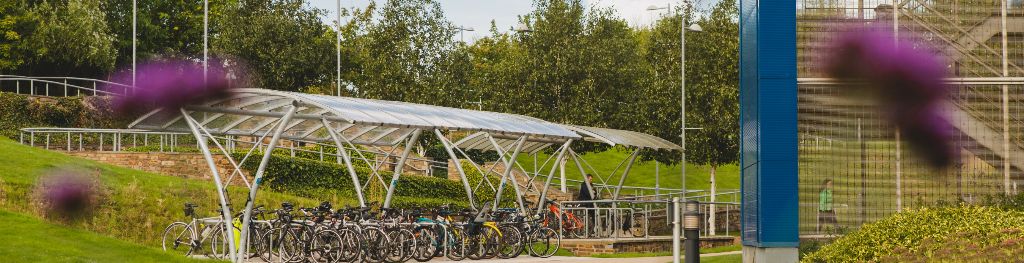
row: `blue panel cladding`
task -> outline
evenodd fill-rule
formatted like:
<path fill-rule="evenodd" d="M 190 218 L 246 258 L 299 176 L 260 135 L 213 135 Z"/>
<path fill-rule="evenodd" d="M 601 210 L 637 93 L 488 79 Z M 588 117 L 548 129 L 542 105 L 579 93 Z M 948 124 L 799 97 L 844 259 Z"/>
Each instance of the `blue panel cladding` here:
<path fill-rule="evenodd" d="M 798 243 L 797 132 L 796 43 L 795 2 L 784 0 L 740 0 L 740 42 L 741 164 L 743 244 L 751 246 L 766 247 L 796 247 Z"/>

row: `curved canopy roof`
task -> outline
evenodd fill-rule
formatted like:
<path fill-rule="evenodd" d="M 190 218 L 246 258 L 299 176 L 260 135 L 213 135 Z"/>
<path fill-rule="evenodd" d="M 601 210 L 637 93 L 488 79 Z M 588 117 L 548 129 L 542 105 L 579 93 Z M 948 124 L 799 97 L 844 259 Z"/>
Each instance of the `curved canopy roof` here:
<path fill-rule="evenodd" d="M 613 145 L 622 145 L 655 149 L 680 150 L 682 148 L 673 143 L 659 137 L 643 133 L 625 130 L 593 127 L 574 125 L 566 125 L 566 127 L 580 134 L 586 141 L 601 142 Z"/>
<path fill-rule="evenodd" d="M 283 138 L 295 140 L 318 141 L 330 141 L 330 135 L 324 128 L 325 123 L 354 144 L 375 145 L 395 145 L 415 129 L 437 129 L 457 131 L 479 131 L 493 134 L 518 137 L 525 135 L 532 139 L 553 140 L 578 139 L 579 135 L 565 126 L 526 116 L 401 102 L 320 95 L 261 89 L 232 89 L 230 97 L 186 106 L 185 110 L 197 121 L 212 134 L 225 135 L 261 136 L 270 132 L 275 123 L 281 119 L 292 106 L 299 107 L 286 128 Z M 179 112 L 160 109 L 148 113 L 131 124 L 130 128 L 188 132 L 189 128 Z"/>
<path fill-rule="evenodd" d="M 677 150 L 682 149 L 678 145 L 658 137 L 643 133 L 631 131 L 614 129 L 572 125 L 564 125 L 566 128 L 578 133 L 584 140 L 593 142 L 604 143 L 614 146 L 619 145 L 656 149 Z M 462 149 L 489 150 L 495 150 L 495 143 L 506 151 L 509 151 L 518 138 L 505 136 L 492 136 L 494 142 L 491 142 L 486 133 L 481 132 L 467 136 L 454 144 Z M 523 151 L 531 154 L 555 143 L 561 143 L 565 140 L 551 140 L 535 139 L 531 138 L 526 141 L 523 146 Z"/>

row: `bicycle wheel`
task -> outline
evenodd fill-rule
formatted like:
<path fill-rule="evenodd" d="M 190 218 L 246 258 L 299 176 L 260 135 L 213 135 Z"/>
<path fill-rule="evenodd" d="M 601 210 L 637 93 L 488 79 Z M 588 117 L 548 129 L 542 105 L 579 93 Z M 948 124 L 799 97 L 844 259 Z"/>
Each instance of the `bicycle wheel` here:
<path fill-rule="evenodd" d="M 466 258 L 467 254 L 467 244 L 468 240 L 462 228 L 456 227 L 452 227 L 446 235 L 446 257 L 454 261 L 459 261 Z"/>
<path fill-rule="evenodd" d="M 571 238 L 577 239 L 581 239 L 586 237 L 586 229 L 587 227 L 582 220 L 574 214 L 563 214 L 563 219 L 562 225 L 563 231 L 568 233 Z"/>
<path fill-rule="evenodd" d="M 482 258 L 485 259 L 490 259 L 496 257 L 501 243 L 501 238 L 502 234 L 494 228 L 488 227 L 483 227 L 483 233 L 485 240 L 483 248 L 484 248 Z"/>
<path fill-rule="evenodd" d="M 390 242 L 389 248 L 391 248 L 386 255 L 385 262 L 392 263 L 403 262 L 411 258 L 412 251 L 415 247 L 415 241 L 411 231 L 404 229 L 393 229 L 395 230 L 386 231 Z"/>
<path fill-rule="evenodd" d="M 530 244 L 526 245 L 531 255 L 542 258 L 546 258 L 555 254 L 560 247 L 560 237 L 555 230 L 547 227 L 541 227 L 533 232 L 530 239 Z"/>
<path fill-rule="evenodd" d="M 198 243 L 195 239 L 196 236 L 195 231 L 191 226 L 183 222 L 175 222 L 166 227 L 162 235 L 162 246 L 164 251 L 169 251 L 172 253 L 188 256 L 192 254 L 193 250 L 198 247 Z"/>
<path fill-rule="evenodd" d="M 500 235 L 498 237 L 499 241 L 496 248 L 497 256 L 499 258 L 506 259 L 515 257 L 519 255 L 522 249 L 522 245 L 520 232 L 517 228 L 507 225 L 499 226 Z"/>
<path fill-rule="evenodd" d="M 387 235 L 382 230 L 375 228 L 363 229 L 363 247 L 365 248 L 363 251 L 363 261 L 371 263 L 376 263 L 383 262 L 385 257 L 388 253 L 390 240 L 389 242 Z"/>
<path fill-rule="evenodd" d="M 415 243 L 415 247 L 411 255 L 413 259 L 419 262 L 425 262 L 431 260 L 437 252 L 439 242 L 434 230 L 429 227 L 419 227 L 413 232 Z"/>
<path fill-rule="evenodd" d="M 647 222 L 645 214 L 641 213 L 634 213 L 633 212 L 629 230 L 631 234 L 635 237 L 643 237 L 647 235 Z"/>
<path fill-rule="evenodd" d="M 208 254 L 208 257 L 216 259 L 223 259 L 227 257 L 227 253 L 229 249 L 229 245 L 225 229 L 226 225 L 224 224 L 217 224 L 213 226 L 210 235 L 210 250 Z"/>
<path fill-rule="evenodd" d="M 341 239 L 340 256 L 338 262 L 354 262 L 359 260 L 362 254 L 362 238 L 358 233 L 350 229 L 342 229 L 337 231 Z"/>
<path fill-rule="evenodd" d="M 321 262 L 330 263 L 339 262 L 342 257 L 342 237 L 336 232 L 332 230 L 326 229 L 317 231 L 312 237 L 310 248 L 310 258 L 315 262 Z"/>

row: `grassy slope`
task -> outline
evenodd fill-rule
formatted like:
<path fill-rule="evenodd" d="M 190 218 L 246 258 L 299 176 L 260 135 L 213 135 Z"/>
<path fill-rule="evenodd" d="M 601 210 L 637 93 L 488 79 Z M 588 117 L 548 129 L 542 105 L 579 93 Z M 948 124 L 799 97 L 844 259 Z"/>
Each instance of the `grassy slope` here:
<path fill-rule="evenodd" d="M 584 161 L 598 171 L 600 176 L 610 178 L 608 184 L 616 184 L 625 166 L 620 167 L 616 175 L 609 177 L 609 173 L 624 160 L 628 158 L 630 153 L 620 148 L 615 148 L 604 152 L 583 154 Z M 654 161 L 638 162 L 632 168 L 630 173 L 626 180 L 624 185 L 655 187 L 655 177 L 656 166 Z M 688 164 L 687 169 L 686 183 L 688 189 L 709 189 L 709 170 L 707 166 Z M 718 182 L 718 189 L 739 189 L 739 170 L 737 165 L 730 164 L 718 168 L 716 175 Z M 658 167 L 660 187 L 673 188 L 679 188 L 681 184 L 680 169 L 678 165 L 669 166 L 662 164 Z M 582 180 L 578 170 L 572 161 L 566 163 L 566 176 L 570 179 Z M 532 157 L 519 157 L 520 162 L 523 168 L 532 171 L 534 167 L 534 161 Z M 543 164 L 549 156 L 539 152 L 537 162 Z M 593 173 L 588 166 L 584 166 L 588 173 Z M 540 171 L 548 171 L 550 167 L 550 162 L 546 168 Z M 557 182 L 556 178 L 553 182 Z"/>
<path fill-rule="evenodd" d="M 6 234 L 0 236 L 0 255 L 6 262 L 209 262 L 201 260 L 190 259 L 165 253 L 155 248 L 150 248 L 85 231 L 48 223 L 29 216 L 2 211 L 0 211 L 0 232 Z"/>
<path fill-rule="evenodd" d="M 209 180 L 194 180 L 156 174 L 108 165 L 68 156 L 62 153 L 24 146 L 1 136 L 0 138 L 0 168 L 0 210 L 4 210 L 44 217 L 43 213 L 32 204 L 31 191 L 37 179 L 49 169 L 64 168 L 80 170 L 87 174 L 98 174 L 103 186 L 100 206 L 88 217 L 82 220 L 64 223 L 74 228 L 89 230 L 131 242 L 153 246 L 159 243 L 159 235 L 165 226 L 174 221 L 183 219 L 182 203 L 192 202 L 201 206 L 196 212 L 202 216 L 215 216 L 214 210 L 218 205 L 213 183 Z M 264 190 L 257 196 L 257 204 L 265 204 L 270 207 L 277 207 L 283 201 L 289 201 L 301 206 L 315 206 L 317 201 Z M 241 205 L 247 191 L 239 187 L 231 187 L 228 193 L 236 206 Z M 347 199 L 329 198 L 337 204 L 353 203 Z"/>

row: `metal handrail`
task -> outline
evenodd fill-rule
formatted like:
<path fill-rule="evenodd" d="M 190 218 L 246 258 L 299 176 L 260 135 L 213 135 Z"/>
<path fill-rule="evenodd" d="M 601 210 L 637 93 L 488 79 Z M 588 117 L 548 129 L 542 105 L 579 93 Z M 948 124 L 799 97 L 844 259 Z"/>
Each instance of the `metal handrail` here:
<path fill-rule="evenodd" d="M 11 75 L 0 75 L 0 83 L 7 81 L 15 81 L 15 93 L 23 94 L 21 84 L 24 80 L 29 82 L 27 89 L 29 95 L 42 96 L 51 96 L 50 91 L 50 83 L 64 88 L 63 96 L 67 97 L 71 95 L 68 88 L 72 88 L 78 91 L 76 95 L 89 95 L 95 96 L 102 95 L 108 95 L 115 96 L 124 95 L 134 90 L 134 86 L 130 85 L 103 80 L 86 78 L 70 77 L 38 77 Z M 68 83 L 68 80 L 92 82 L 92 87 L 85 86 L 73 83 Z M 46 85 L 40 88 L 44 89 L 44 94 L 38 94 L 37 90 L 36 83 L 41 83 Z M 116 86 L 122 89 L 122 92 L 107 90 L 102 87 Z M 104 86 L 98 86 L 97 83 L 102 83 Z M 87 91 L 85 94 L 81 91 Z M 54 80 L 63 80 L 63 82 L 59 81 Z"/>

